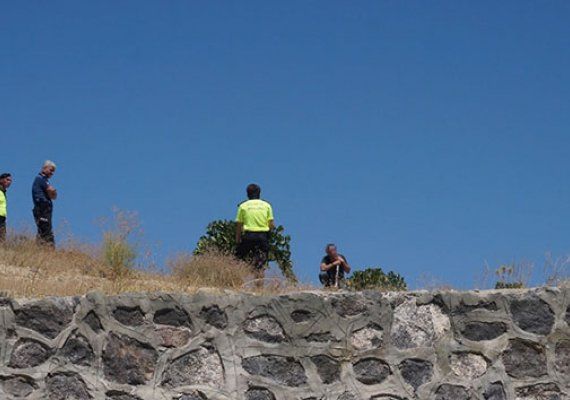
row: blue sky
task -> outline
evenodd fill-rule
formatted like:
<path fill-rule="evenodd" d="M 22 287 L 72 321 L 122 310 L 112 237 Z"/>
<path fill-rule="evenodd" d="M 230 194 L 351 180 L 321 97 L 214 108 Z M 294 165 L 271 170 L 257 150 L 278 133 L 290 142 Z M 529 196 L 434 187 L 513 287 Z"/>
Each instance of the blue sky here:
<path fill-rule="evenodd" d="M 60 167 L 53 183 L 60 191 L 55 217 L 59 227 L 65 219 L 76 236 L 95 242 L 101 234 L 95 221 L 115 207 L 139 212 L 147 241 L 155 246 L 159 260 L 178 251 L 191 250 L 209 220 L 234 217 L 236 204 L 243 199 L 245 186 L 252 181 L 261 184 L 264 197 L 273 203 L 277 221 L 291 233 L 296 271 L 303 281 L 314 281 L 324 244 L 335 241 L 355 268 L 378 265 L 401 272 L 412 286 L 425 273 L 459 288 L 473 287 L 485 260 L 492 266 L 518 259 L 534 260 L 540 268 L 545 252 L 561 255 L 570 253 L 570 3 L 563 1 L 405 1 L 283 1 L 153 2 L 141 1 L 5 2 L 0 15 L 0 169 L 13 172 L 16 181 L 10 193 L 10 225 L 31 225 L 30 184 L 44 158 L 54 159 Z"/>

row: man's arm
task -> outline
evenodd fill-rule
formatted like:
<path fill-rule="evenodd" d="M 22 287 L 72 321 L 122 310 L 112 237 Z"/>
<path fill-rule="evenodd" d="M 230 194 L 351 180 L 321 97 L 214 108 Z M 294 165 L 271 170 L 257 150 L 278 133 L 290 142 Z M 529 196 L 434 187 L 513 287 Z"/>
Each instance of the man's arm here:
<path fill-rule="evenodd" d="M 328 271 L 334 267 L 341 265 L 342 261 L 340 260 L 336 260 L 333 262 L 329 264 L 328 264 L 323 260 L 320 267 L 321 271 Z"/>
<path fill-rule="evenodd" d="M 53 186 L 49 185 L 48 185 L 46 189 L 46 192 L 49 198 L 53 200 L 57 199 L 57 191 Z"/>
<path fill-rule="evenodd" d="M 272 230 L 275 228 L 275 227 L 273 211 L 272 207 L 268 202 L 268 213 L 267 215 L 268 225 L 271 231 Z"/>
<path fill-rule="evenodd" d="M 237 222 L 236 227 L 236 243 L 240 243 L 241 242 L 241 238 L 243 230 L 243 223 L 239 222 Z"/>
<path fill-rule="evenodd" d="M 243 210 L 240 203 L 238 207 L 236 218 L 236 243 L 240 244 L 243 231 L 244 221 Z"/>
<path fill-rule="evenodd" d="M 350 266 L 346 260 L 343 256 L 339 256 L 339 260 L 341 261 L 341 265 L 345 273 L 349 273 L 351 271 L 351 267 Z"/>

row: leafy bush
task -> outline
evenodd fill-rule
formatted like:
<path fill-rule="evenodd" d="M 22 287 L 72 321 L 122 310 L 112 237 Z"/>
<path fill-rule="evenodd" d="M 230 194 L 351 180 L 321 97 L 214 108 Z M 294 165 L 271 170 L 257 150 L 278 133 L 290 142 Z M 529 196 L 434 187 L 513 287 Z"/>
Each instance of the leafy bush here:
<path fill-rule="evenodd" d="M 351 289 L 358 290 L 375 289 L 386 290 L 403 291 L 407 290 L 407 284 L 402 276 L 392 271 L 385 274 L 382 268 L 367 268 L 364 270 L 354 272 L 348 280 L 348 284 Z"/>
<path fill-rule="evenodd" d="M 235 237 L 237 226 L 236 221 L 226 220 L 217 220 L 212 222 L 207 226 L 205 235 L 200 238 L 194 251 L 194 255 L 199 255 L 214 251 L 225 254 L 235 254 L 237 245 Z M 285 277 L 290 282 L 298 282 L 294 273 L 291 258 L 290 241 L 291 239 L 289 235 L 284 235 L 284 226 L 279 226 L 271 231 L 269 239 L 270 250 L 269 253 L 269 262 L 276 262 Z"/>

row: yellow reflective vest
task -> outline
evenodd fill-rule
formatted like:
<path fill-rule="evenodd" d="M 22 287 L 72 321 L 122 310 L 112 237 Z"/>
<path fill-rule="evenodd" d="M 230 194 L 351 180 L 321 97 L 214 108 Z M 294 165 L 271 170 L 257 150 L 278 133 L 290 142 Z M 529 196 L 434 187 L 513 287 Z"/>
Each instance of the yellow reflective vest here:
<path fill-rule="evenodd" d="M 268 202 L 258 199 L 254 199 L 243 202 L 239 205 L 237 214 L 236 221 L 243 224 L 244 231 L 249 232 L 268 232 L 270 229 L 270 221 L 274 220 L 272 207 Z"/>
<path fill-rule="evenodd" d="M 0 217 L 6 217 L 7 215 L 7 198 L 5 192 L 2 190 L 0 190 Z"/>

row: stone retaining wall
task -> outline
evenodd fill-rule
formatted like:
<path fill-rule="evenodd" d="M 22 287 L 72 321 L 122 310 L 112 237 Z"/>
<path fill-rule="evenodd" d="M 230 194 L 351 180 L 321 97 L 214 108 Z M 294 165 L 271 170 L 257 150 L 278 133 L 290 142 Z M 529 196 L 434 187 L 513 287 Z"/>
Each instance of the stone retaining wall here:
<path fill-rule="evenodd" d="M 96 294 L 72 298 L 51 298 L 35 301 L 0 298 L 0 399 L 85 400 L 213 400 L 220 399 L 271 400 L 363 399 L 388 400 L 418 399 L 453 400 L 547 400 L 570 399 L 570 289 L 541 289 L 527 291 L 382 294 L 373 292 L 355 293 L 301 293 L 268 297 L 234 293 L 214 294 L 203 291 L 191 296 L 163 294 L 104 296 Z"/>

